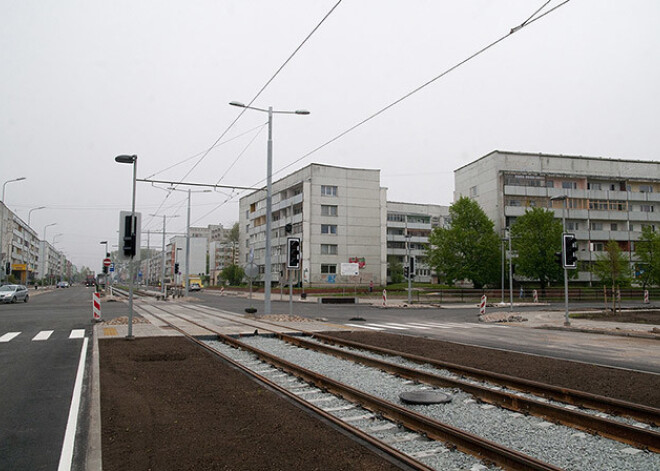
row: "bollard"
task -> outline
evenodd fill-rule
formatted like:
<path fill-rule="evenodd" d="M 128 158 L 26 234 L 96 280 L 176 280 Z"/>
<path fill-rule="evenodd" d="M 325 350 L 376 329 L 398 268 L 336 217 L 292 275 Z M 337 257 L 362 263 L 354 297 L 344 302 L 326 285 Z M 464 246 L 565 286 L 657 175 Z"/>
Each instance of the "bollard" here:
<path fill-rule="evenodd" d="M 480 308 L 480 315 L 485 315 L 486 311 L 486 307 L 487 297 L 486 295 L 483 295 L 481 299 Z"/>
<path fill-rule="evenodd" d="M 383 289 L 383 294 L 382 296 L 383 300 L 383 304 L 381 305 L 386 306 L 387 304 L 387 296 L 386 289 Z"/>
<path fill-rule="evenodd" d="M 533 290 L 533 301 L 534 303 L 538 303 L 538 294 L 537 290 Z"/>
<path fill-rule="evenodd" d="M 644 302 L 645 304 L 649 304 L 649 294 L 648 290 L 644 290 Z"/>
<path fill-rule="evenodd" d="M 93 320 L 96 321 L 101 321 L 101 312 L 100 295 L 98 292 L 94 292 L 93 295 Z"/>

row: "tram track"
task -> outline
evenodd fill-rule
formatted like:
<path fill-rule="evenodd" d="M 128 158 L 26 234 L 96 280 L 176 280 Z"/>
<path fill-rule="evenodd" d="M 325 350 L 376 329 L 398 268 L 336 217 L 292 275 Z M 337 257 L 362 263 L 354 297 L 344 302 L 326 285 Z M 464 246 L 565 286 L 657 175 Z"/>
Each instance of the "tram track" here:
<path fill-rule="evenodd" d="M 221 312 L 203 306 L 187 305 L 197 316 L 213 318 L 224 317 L 240 324 L 266 332 L 292 345 L 307 349 L 321 350 L 327 355 L 339 357 L 388 372 L 399 377 L 441 388 L 458 388 L 472 395 L 480 401 L 527 414 L 537 415 L 546 419 L 610 437 L 636 446 L 658 451 L 658 433 L 652 430 L 646 430 L 618 422 L 572 410 L 522 398 L 514 395 L 454 379 L 444 378 L 347 351 L 356 348 L 368 350 L 373 347 L 343 341 L 323 335 L 306 333 L 315 337 L 317 341 L 309 340 L 300 336 L 281 333 L 282 326 L 262 320 L 237 319 L 235 314 Z M 302 379 L 307 383 L 359 404 L 378 416 L 390 419 L 396 424 L 402 424 L 408 429 L 422 434 L 429 439 L 452 443 L 457 448 L 489 463 L 494 463 L 506 469 L 561 469 L 553 465 L 430 418 L 401 406 L 374 396 L 315 372 L 248 344 L 239 339 L 222 334 L 207 322 L 196 321 L 178 314 L 171 309 L 153 305 L 147 311 L 191 338 L 197 343 L 208 349 L 208 345 L 187 334 L 186 329 L 181 327 L 181 321 L 212 332 L 224 343 L 250 352 L 277 369 Z M 278 391 L 282 388 L 258 373 L 250 372 Z M 178 326 L 167 320 L 168 315 L 179 319 Z M 418 357 L 413 361 L 431 363 L 429 359 Z M 387 351 L 387 355 L 405 355 L 400 352 Z M 331 346 L 320 342 L 331 342 L 342 346 Z M 293 393 L 297 401 L 303 399 Z M 422 467 L 413 469 L 430 469 Z M 228 361 L 227 355 L 222 355 Z M 620 403 L 619 410 L 623 410 Z"/>

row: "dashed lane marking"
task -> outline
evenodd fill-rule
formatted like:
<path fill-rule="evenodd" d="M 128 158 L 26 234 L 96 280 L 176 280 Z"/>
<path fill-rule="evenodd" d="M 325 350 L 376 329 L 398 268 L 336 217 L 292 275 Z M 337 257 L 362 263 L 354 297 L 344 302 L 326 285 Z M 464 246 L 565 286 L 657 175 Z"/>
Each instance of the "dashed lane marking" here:
<path fill-rule="evenodd" d="M 44 330 L 36 334 L 30 341 L 46 341 L 52 339 L 52 334 L 56 331 L 52 330 Z M 23 333 L 24 332 L 8 332 L 1 336 L 0 337 L 0 343 L 7 343 L 11 341 Z M 85 329 L 74 329 L 70 331 L 69 339 L 85 339 Z"/>
<path fill-rule="evenodd" d="M 40 332 L 32 338 L 32 341 L 43 341 L 48 340 L 53 333 L 55 331 L 51 330 L 46 330 L 48 331 L 42 331 Z"/>
<path fill-rule="evenodd" d="M 0 337 L 0 343 L 5 343 L 10 341 L 14 338 L 18 336 L 22 332 L 9 332 Z"/>
<path fill-rule="evenodd" d="M 370 323 L 365 325 L 383 328 L 387 329 L 404 330 L 409 330 L 409 328 L 407 327 L 398 327 L 391 325 L 387 325 L 372 323 Z"/>

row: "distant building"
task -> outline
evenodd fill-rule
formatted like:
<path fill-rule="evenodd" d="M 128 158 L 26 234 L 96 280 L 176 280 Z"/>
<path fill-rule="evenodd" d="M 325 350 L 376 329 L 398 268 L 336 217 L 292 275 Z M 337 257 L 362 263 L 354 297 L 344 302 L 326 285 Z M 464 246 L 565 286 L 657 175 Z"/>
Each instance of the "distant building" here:
<path fill-rule="evenodd" d="M 603 252 L 608 241 L 615 240 L 634 266 L 634 246 L 645 226 L 660 228 L 660 162 L 588 157 L 494 151 L 479 159 L 455 170 L 455 200 L 465 195 L 477 201 L 494 223 L 498 232 L 508 227 L 530 207 L 539 207 L 551 209 L 557 218 L 562 218 L 565 203 L 566 231 L 575 234 L 578 241 L 579 281 L 590 282 L 594 279 L 590 269 L 599 253 Z"/>
<path fill-rule="evenodd" d="M 383 285 L 387 282 L 388 256 L 393 255 L 397 261 L 406 256 L 405 251 L 399 244 L 406 241 L 406 222 L 411 252 L 422 260 L 423 246 L 434 224 L 441 224 L 449 208 L 430 205 L 399 203 L 388 203 L 386 199 L 387 189 L 380 186 L 380 170 L 338 167 L 318 164 L 311 164 L 273 183 L 271 251 L 272 282 L 286 281 L 286 237 L 300 237 L 302 242 L 302 270 L 294 273 L 294 279 L 314 284 L 368 284 Z M 266 191 L 261 189 L 244 197 L 239 201 L 240 249 L 240 264 L 245 266 L 252 262 L 256 265 L 263 281 L 265 262 Z M 360 267 L 359 278 L 342 276 L 341 269 L 342 263 L 358 263 Z M 420 269 L 424 279 L 431 279 L 431 270 L 422 263 Z"/>

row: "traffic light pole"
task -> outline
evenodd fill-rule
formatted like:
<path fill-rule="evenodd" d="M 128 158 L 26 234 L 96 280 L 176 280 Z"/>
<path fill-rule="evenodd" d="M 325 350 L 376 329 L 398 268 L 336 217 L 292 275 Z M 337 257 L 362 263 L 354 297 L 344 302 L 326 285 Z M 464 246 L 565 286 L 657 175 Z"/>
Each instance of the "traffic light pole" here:
<path fill-rule="evenodd" d="M 564 326 L 570 326 L 569 316 L 568 287 L 568 281 L 567 270 L 565 261 L 567 256 L 564 241 L 564 237 L 562 234 L 562 259 L 564 267 L 563 269 L 564 273 L 564 288 L 565 294 L 564 298 L 565 302 Z M 562 214 L 562 225 L 564 233 L 566 232 L 566 223 L 565 219 L 567 206 L 567 198 L 564 198 L 564 204 Z"/>

